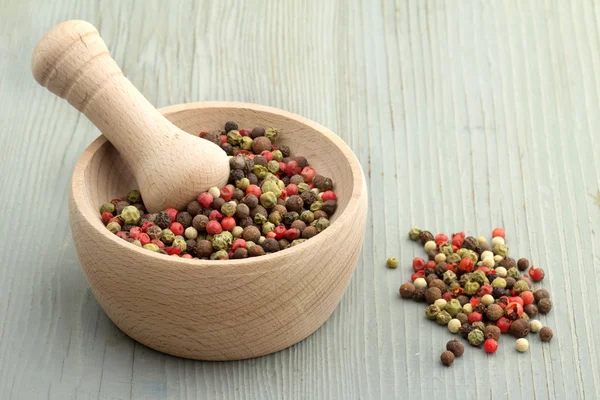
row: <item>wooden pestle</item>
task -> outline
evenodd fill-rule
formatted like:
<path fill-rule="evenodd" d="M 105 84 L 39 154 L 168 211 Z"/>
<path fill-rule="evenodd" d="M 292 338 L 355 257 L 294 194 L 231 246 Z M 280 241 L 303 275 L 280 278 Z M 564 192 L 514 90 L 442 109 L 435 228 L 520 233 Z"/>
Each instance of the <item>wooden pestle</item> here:
<path fill-rule="evenodd" d="M 85 21 L 73 20 L 61 23 L 50 30 L 37 44 L 33 54 L 31 68 L 36 81 L 55 94 L 65 99 L 88 118 L 116 148 L 130 167 L 137 180 L 145 204 L 150 212 L 156 212 L 171 207 L 181 210 L 201 192 L 213 186 L 222 187 L 228 182 L 229 164 L 227 154 L 215 144 L 186 133 L 171 123 L 157 110 L 148 101 L 125 76 L 110 55 L 105 43 L 94 26 Z"/>

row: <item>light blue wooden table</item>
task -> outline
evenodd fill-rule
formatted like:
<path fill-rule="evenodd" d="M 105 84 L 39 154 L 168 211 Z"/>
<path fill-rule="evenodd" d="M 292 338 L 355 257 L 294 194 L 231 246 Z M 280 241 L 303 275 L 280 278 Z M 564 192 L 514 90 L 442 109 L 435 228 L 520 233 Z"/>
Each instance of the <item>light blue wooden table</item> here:
<path fill-rule="evenodd" d="M 476 399 L 600 399 L 600 300 L 600 29 L 600 2 L 579 0 L 505 1 L 152 1 L 0 0 L 0 251 L 0 399 L 288 399 Z M 261 103 L 299 113 L 336 131 L 355 150 L 367 175 L 371 194 L 369 222 L 361 263 L 339 308 L 317 333 L 290 349 L 254 360 L 224 363 L 197 362 L 166 356 L 134 343 L 112 324 L 93 298 L 78 264 L 68 224 L 67 193 L 71 171 L 80 153 L 99 134 L 89 122 L 34 82 L 28 67 L 34 43 L 54 24 L 74 17 L 95 23 L 127 76 L 157 106 L 204 100 L 233 100 Z M 542 286 L 551 289 L 555 309 L 541 321 L 554 328 L 555 338 L 547 345 L 530 336 L 530 352 L 516 354 L 513 338 L 503 338 L 495 356 L 471 348 L 450 368 L 441 367 L 438 357 L 452 334 L 424 318 L 423 305 L 399 300 L 396 289 L 409 277 L 410 260 L 422 250 L 405 238 L 412 224 L 447 233 L 462 230 L 489 235 L 495 226 L 505 226 L 511 253 L 527 257 L 548 272 Z M 391 272 L 383 266 L 387 255 L 399 255 L 403 267 Z"/>

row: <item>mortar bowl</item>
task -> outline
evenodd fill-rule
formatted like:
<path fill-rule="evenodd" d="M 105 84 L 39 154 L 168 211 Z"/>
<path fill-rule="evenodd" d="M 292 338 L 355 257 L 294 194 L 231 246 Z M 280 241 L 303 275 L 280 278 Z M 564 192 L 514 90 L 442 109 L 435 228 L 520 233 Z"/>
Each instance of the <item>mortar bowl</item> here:
<path fill-rule="evenodd" d="M 274 253 L 247 259 L 218 261 L 185 259 L 151 252 L 119 238 L 104 227 L 98 211 L 101 204 L 138 187 L 131 171 L 111 144 L 102 135 L 86 149 L 75 166 L 69 198 L 70 221 L 76 250 L 85 275 L 95 297 L 110 319 L 131 338 L 155 350 L 181 357 L 204 360 L 236 360 L 266 355 L 291 346 L 312 334 L 328 319 L 342 298 L 357 264 L 362 245 L 367 216 L 368 197 L 366 183 L 359 162 L 348 146 L 329 130 L 307 119 L 285 111 L 255 104 L 226 102 L 203 102 L 170 106 L 160 110 L 174 125 L 191 134 L 219 129 L 225 121 L 234 120 L 242 127 L 271 126 L 279 128 L 281 133 L 280 143 L 288 145 L 294 154 L 305 156 L 318 173 L 333 178 L 339 205 L 329 227 L 318 235 L 299 245 Z"/>

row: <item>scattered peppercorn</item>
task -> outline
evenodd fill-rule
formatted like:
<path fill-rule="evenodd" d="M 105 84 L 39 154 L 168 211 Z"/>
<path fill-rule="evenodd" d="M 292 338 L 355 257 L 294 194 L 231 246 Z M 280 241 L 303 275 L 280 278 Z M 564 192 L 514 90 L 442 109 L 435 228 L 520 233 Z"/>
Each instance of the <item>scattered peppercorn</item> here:
<path fill-rule="evenodd" d="M 538 302 L 537 306 L 538 310 L 541 314 L 547 314 L 552 308 L 552 303 L 550 299 L 548 298 L 543 298 Z"/>
<path fill-rule="evenodd" d="M 453 362 L 455 357 L 452 351 L 446 351 L 441 354 L 440 359 L 443 365 L 448 366 L 450 366 Z"/>
<path fill-rule="evenodd" d="M 553 332 L 551 328 L 544 326 L 546 327 L 542 327 L 539 331 L 539 334 L 540 338 L 543 342 L 547 342 L 551 340 L 553 336 Z"/>

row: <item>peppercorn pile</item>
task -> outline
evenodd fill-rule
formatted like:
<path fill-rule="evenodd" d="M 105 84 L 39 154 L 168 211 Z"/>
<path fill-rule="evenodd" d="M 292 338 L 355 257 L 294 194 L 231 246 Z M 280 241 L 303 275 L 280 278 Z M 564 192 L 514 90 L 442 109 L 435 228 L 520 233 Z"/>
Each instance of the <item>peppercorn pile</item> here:
<path fill-rule="evenodd" d="M 541 341 L 550 341 L 553 334 L 550 328 L 542 326 L 541 322 L 533 319 L 538 314 L 547 314 L 553 308 L 549 292 L 545 289 L 534 290 L 533 285 L 544 278 L 544 271 L 529 264 L 528 259 L 522 258 L 517 261 L 509 256 L 503 228 L 493 229 L 491 245 L 484 237 L 466 237 L 464 232 L 453 234 L 451 240 L 444 234 L 435 235 L 414 227 L 408 234 L 410 239 L 421 243 L 427 253 L 428 261 L 418 257 L 413 260 L 411 281 L 400 285 L 400 297 L 428 303 L 425 314 L 428 319 L 448 327 L 450 332 L 459 334 L 473 346 L 482 346 L 487 353 L 494 353 L 498 347 L 498 341 L 502 333 L 509 333 L 518 339 L 514 347 L 522 353 L 530 347 L 526 338 L 530 332 L 538 333 Z M 447 344 L 447 350 L 441 355 L 441 362 L 448 366 L 463 353 L 462 343 L 455 339 Z M 397 268 L 398 260 L 392 256 L 387 263 L 388 268 Z"/>
<path fill-rule="evenodd" d="M 337 197 L 333 189 L 334 184 L 331 179 L 317 174 L 304 156 L 291 156 L 291 150 L 285 145 L 273 145 L 280 135 L 277 129 L 257 127 L 251 130 L 239 129 L 237 123 L 230 121 L 225 124 L 224 129 L 216 132 L 200 132 L 200 137 L 218 144 L 230 157 L 230 172 L 229 184 L 222 188 L 213 187 L 202 193 L 182 211 L 170 208 L 154 214 L 147 214 L 140 192 L 132 189 L 125 197 L 114 199 L 100 207 L 101 218 L 107 229 L 123 239 L 151 251 L 182 257 L 217 260 L 247 258 L 276 252 L 301 243 L 326 229 L 337 207 Z"/>

